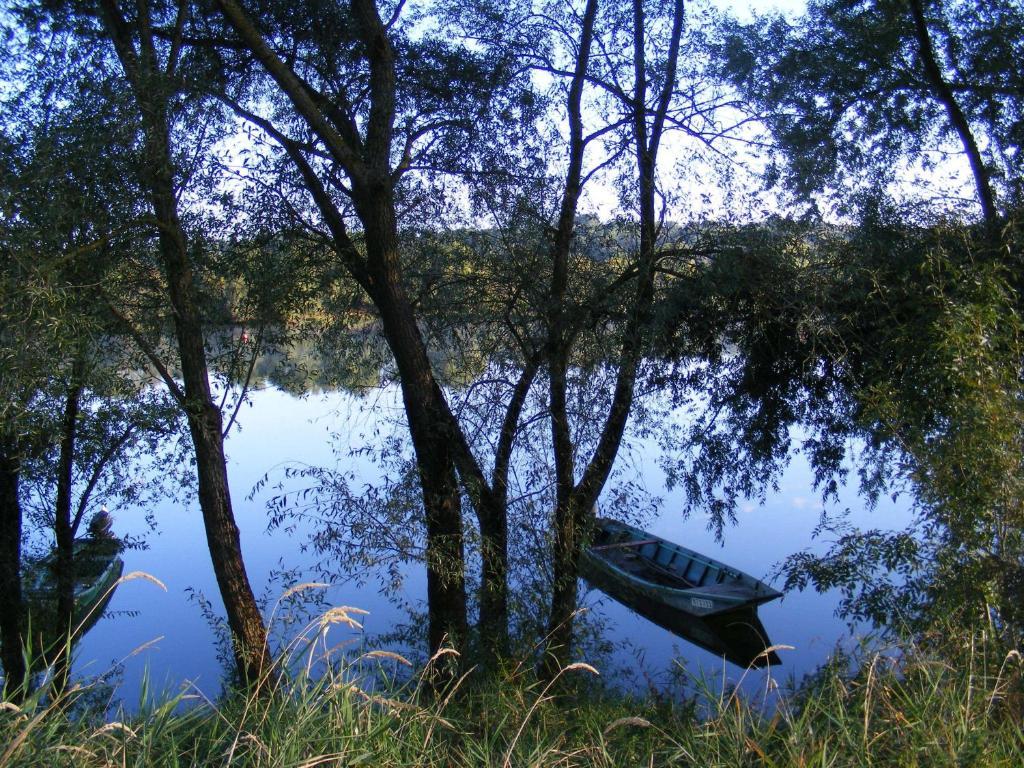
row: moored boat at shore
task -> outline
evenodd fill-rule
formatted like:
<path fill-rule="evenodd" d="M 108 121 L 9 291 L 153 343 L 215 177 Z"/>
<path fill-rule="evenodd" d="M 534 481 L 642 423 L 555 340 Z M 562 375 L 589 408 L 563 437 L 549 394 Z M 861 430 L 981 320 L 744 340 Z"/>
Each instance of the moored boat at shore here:
<path fill-rule="evenodd" d="M 598 517 L 594 541 L 581 557 L 581 575 L 593 585 L 655 623 L 688 640 L 741 666 L 761 666 L 780 663 L 774 652 L 764 652 L 771 645 L 756 612 L 757 606 L 780 597 L 782 593 L 750 575 L 719 561 L 621 522 Z"/>
<path fill-rule="evenodd" d="M 111 597 L 123 572 L 124 564 L 120 556 L 122 545 L 118 539 L 110 537 L 86 537 L 74 541 L 74 611 L 70 625 L 76 641 L 98 621 Z M 51 551 L 48 555 L 28 564 L 23 575 L 24 597 L 27 621 L 36 647 L 46 649 L 61 641 L 57 635 L 57 582 L 55 570 L 56 553 Z"/>

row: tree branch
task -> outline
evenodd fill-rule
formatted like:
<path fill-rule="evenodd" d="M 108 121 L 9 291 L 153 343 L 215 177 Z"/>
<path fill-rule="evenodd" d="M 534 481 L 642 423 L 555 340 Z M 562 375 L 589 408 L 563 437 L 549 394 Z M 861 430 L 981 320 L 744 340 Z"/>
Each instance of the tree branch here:
<path fill-rule="evenodd" d="M 914 24 L 921 62 L 936 97 L 946 110 L 948 117 L 960 139 L 972 170 L 979 200 L 986 223 L 991 226 L 997 222 L 998 214 L 988 172 L 967 119 L 949 85 L 943 76 L 938 64 L 922 7 L 921 0 L 908 0 Z"/>
<path fill-rule="evenodd" d="M 217 0 L 226 19 L 239 36 L 290 100 L 298 112 L 322 141 L 334 157 L 353 179 L 362 179 L 365 175 L 365 165 L 355 150 L 327 120 L 293 70 L 284 63 L 270 47 L 241 6 L 234 0 Z"/>
<path fill-rule="evenodd" d="M 90 497 L 106 467 L 128 441 L 136 428 L 136 424 L 130 424 L 118 439 L 108 447 L 94 466 L 88 482 L 79 499 L 75 515 L 71 524 L 72 536 L 76 535 L 88 504 Z"/>
<path fill-rule="evenodd" d="M 130 320 L 116 309 L 101 289 L 100 294 L 109 311 L 127 333 L 131 336 L 162 379 L 176 401 L 182 406 L 186 406 L 186 396 L 148 341 L 142 335 Z"/>

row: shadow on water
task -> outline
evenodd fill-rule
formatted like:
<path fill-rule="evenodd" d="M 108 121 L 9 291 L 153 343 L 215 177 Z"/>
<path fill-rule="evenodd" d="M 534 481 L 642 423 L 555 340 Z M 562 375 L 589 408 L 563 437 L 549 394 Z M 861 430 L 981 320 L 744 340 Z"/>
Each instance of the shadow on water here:
<path fill-rule="evenodd" d="M 705 617 L 698 617 L 667 607 L 658 601 L 635 594 L 626 597 L 595 583 L 597 588 L 626 607 L 660 627 L 693 644 L 742 668 L 754 667 L 779 666 L 782 662 L 773 650 L 765 652 L 771 645 L 765 628 L 757 615 L 756 609 L 746 609 Z"/>

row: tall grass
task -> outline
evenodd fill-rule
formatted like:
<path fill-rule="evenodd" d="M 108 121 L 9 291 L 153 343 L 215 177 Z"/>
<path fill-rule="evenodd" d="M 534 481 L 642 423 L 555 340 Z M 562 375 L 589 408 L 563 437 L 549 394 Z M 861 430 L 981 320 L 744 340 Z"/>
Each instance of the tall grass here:
<path fill-rule="evenodd" d="M 774 692 L 772 707 L 746 697 L 736 689 L 698 689 L 694 699 L 675 703 L 660 697 L 639 698 L 615 693 L 602 686 L 596 669 L 580 661 L 563 668 L 557 686 L 539 684 L 531 663 L 512 663 L 483 675 L 464 662 L 439 691 L 435 683 L 437 670 L 456 657 L 455 651 L 442 651 L 402 683 L 380 684 L 397 667 L 408 669 L 408 661 L 395 653 L 372 651 L 346 661 L 331 657 L 325 631 L 336 622 L 358 627 L 358 612 L 338 607 L 311 624 L 284 652 L 274 687 L 209 702 L 197 693 L 146 700 L 136 714 L 110 717 L 88 704 L 89 688 L 74 688 L 51 699 L 41 690 L 21 705 L 0 703 L 0 766 L 360 766 L 708 766 L 1024 766 L 1022 659 L 1018 651 L 1002 652 L 983 635 L 947 636 L 941 644 L 909 645 L 827 666 L 792 690 Z"/>

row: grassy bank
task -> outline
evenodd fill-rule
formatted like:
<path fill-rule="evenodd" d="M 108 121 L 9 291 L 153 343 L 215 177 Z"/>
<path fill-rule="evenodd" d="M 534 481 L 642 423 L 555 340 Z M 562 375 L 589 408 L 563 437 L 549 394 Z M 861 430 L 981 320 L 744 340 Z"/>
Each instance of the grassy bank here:
<path fill-rule="evenodd" d="M 335 673 L 315 682 L 302 677 L 269 696 L 230 696 L 220 703 L 182 697 L 167 699 L 124 719 L 98 717 L 84 702 L 90 691 L 81 688 L 48 705 L 36 697 L 20 707 L 7 703 L 0 712 L 0 766 L 356 766 L 1015 766 L 1024 765 L 1022 718 L 1021 657 L 1015 650 L 1006 655 L 980 637 L 945 643 L 942 650 L 908 647 L 860 659 L 856 675 L 844 672 L 847 665 L 833 665 L 792 691 L 778 691 L 778 704 L 769 711 L 739 695 L 706 693 L 682 703 L 615 695 L 602 688 L 594 669 L 584 664 L 569 665 L 561 675 L 571 692 L 555 698 L 520 664 L 485 682 L 469 673 L 446 694 L 428 697 L 421 673 L 404 686 L 384 695 L 366 691 L 348 674 Z M 394 655 L 379 653 L 361 663 L 402 664 Z"/>

